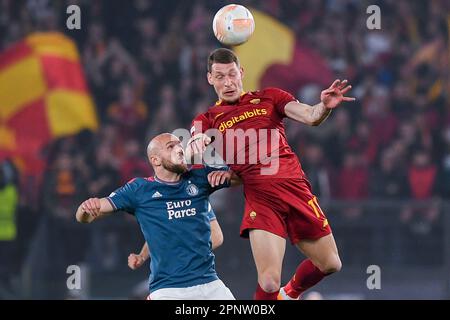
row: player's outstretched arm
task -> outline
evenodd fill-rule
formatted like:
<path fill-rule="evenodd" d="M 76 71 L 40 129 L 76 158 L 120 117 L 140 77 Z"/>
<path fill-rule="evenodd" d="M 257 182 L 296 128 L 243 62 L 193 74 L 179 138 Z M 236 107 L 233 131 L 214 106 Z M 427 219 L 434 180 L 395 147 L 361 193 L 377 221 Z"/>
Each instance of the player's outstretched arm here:
<path fill-rule="evenodd" d="M 242 184 L 242 181 L 239 176 L 236 175 L 233 171 L 229 170 L 230 171 L 224 171 L 219 170 L 211 172 L 208 175 L 208 182 L 210 183 L 211 187 L 215 187 L 223 184 L 227 181 L 229 181 L 231 187 L 236 186 Z"/>
<path fill-rule="evenodd" d="M 76 214 L 76 218 L 78 222 L 83 223 L 89 223 L 100 217 L 104 216 L 114 211 L 114 209 L 109 201 L 105 198 L 90 198 L 82 203 L 78 208 Z"/>
<path fill-rule="evenodd" d="M 342 101 L 354 101 L 355 97 L 348 97 L 344 96 L 352 87 L 348 84 L 347 80 L 341 81 L 336 79 L 330 87 L 322 91 L 320 96 L 321 102 L 313 106 L 295 101 L 287 103 L 284 110 L 287 117 L 289 118 L 308 125 L 316 126 L 320 124 L 328 117 L 332 110 L 338 106 Z"/>
<path fill-rule="evenodd" d="M 140 253 L 138 254 L 131 253 L 128 257 L 128 266 L 133 270 L 135 270 L 143 265 L 144 263 L 149 257 L 150 256 L 149 249 L 147 242 L 145 242 L 142 248 Z"/>
<path fill-rule="evenodd" d="M 210 221 L 211 231 L 211 235 L 212 249 L 214 250 L 223 244 L 224 239 L 222 231 L 217 219 L 215 219 Z"/>

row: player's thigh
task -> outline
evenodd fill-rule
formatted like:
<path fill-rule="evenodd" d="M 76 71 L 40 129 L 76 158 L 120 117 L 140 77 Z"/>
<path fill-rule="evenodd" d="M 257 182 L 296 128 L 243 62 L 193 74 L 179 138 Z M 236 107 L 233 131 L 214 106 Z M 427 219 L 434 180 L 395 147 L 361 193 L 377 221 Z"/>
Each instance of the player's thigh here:
<path fill-rule="evenodd" d="M 323 237 L 313 240 L 308 239 L 299 241 L 296 245 L 299 250 L 306 256 L 311 259 L 313 263 L 317 266 L 322 266 L 324 267 L 331 264 L 340 264 L 339 256 L 338 251 L 335 240 L 332 233 L 331 233 Z"/>
<path fill-rule="evenodd" d="M 229 288 L 220 280 L 216 280 L 211 282 L 204 285 L 204 291 L 205 299 L 214 300 L 235 300 L 235 298 Z"/>
<path fill-rule="evenodd" d="M 257 269 L 258 274 L 268 271 L 275 272 L 281 274 L 282 265 L 286 246 L 286 241 L 284 238 L 264 230 L 252 229 L 249 234 L 250 242 L 253 255 Z"/>
<path fill-rule="evenodd" d="M 302 240 L 308 239 L 313 240 L 321 238 L 331 233 L 331 228 L 327 218 L 320 206 L 317 198 L 311 191 L 309 183 L 304 179 L 292 179 L 292 181 L 286 181 L 286 194 L 289 199 L 290 211 L 287 219 L 286 220 L 287 230 L 291 243 L 295 244 Z"/>

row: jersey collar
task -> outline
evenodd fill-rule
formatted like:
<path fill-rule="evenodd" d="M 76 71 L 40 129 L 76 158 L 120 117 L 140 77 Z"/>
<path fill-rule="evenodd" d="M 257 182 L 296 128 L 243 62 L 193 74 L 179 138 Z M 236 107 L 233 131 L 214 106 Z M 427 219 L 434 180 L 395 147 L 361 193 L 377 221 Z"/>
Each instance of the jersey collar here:
<path fill-rule="evenodd" d="M 217 101 L 216 100 L 215 106 L 219 106 L 223 105 L 223 103 L 224 101 L 220 99 Z M 245 91 L 243 91 L 240 96 L 239 101 L 240 103 L 241 98 L 246 94 L 248 93 Z"/>
<path fill-rule="evenodd" d="M 154 174 L 154 179 L 155 181 L 163 184 L 172 185 L 176 185 L 181 183 L 182 181 L 182 179 L 178 180 L 180 181 L 173 182 L 165 181 L 160 179 L 155 175 Z"/>

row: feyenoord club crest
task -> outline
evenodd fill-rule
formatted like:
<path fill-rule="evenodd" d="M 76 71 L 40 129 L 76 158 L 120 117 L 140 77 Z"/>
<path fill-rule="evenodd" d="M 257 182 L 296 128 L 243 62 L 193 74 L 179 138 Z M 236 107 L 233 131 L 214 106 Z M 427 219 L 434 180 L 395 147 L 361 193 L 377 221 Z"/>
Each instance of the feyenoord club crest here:
<path fill-rule="evenodd" d="M 199 191 L 197 186 L 193 184 L 189 184 L 186 189 L 187 193 L 191 196 L 193 196 L 197 195 Z"/>

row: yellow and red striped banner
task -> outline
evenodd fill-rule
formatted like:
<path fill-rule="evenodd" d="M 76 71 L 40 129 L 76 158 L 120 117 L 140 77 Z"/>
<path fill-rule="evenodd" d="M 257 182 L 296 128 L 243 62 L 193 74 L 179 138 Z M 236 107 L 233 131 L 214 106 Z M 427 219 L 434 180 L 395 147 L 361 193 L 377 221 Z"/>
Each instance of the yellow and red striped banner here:
<path fill-rule="evenodd" d="M 42 169 L 43 162 L 39 160 L 39 152 L 44 145 L 54 138 L 74 134 L 84 129 L 96 130 L 98 126 L 94 104 L 88 90 L 76 46 L 72 40 L 61 33 L 35 33 L 30 35 L 0 54 L 0 160 L 6 157 L 19 158 L 26 164 L 26 171 L 36 173 Z"/>

